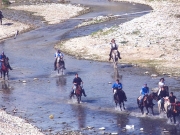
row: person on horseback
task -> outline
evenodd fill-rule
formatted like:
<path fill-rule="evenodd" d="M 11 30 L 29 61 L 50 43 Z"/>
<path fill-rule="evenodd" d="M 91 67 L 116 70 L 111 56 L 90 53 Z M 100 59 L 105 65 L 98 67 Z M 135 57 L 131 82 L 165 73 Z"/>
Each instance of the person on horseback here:
<path fill-rule="evenodd" d="M 62 54 L 60 50 L 59 50 L 55 53 L 54 57 L 55 56 L 54 66 L 54 70 L 58 69 L 57 68 L 56 66 L 57 58 L 60 57 L 63 59 L 64 57 L 63 52 Z M 66 69 L 65 66 L 64 59 L 63 61 L 64 69 Z"/>
<path fill-rule="evenodd" d="M 79 75 L 78 74 L 76 72 L 75 77 L 73 80 L 74 87 L 73 85 L 73 91 L 70 93 L 73 94 L 74 93 L 77 87 L 83 85 L 83 82 L 81 78 L 77 76 Z M 86 95 L 84 90 L 81 86 L 81 90 L 84 96 L 86 97 L 88 95 Z"/>
<path fill-rule="evenodd" d="M 114 90 L 122 90 L 122 88 L 123 88 L 121 83 L 120 82 L 118 78 L 116 81 L 112 86 L 113 94 L 114 92 Z"/>
<path fill-rule="evenodd" d="M 164 86 L 162 86 L 161 89 L 159 96 L 159 100 L 161 104 L 162 107 L 164 107 L 164 99 L 166 98 L 167 94 L 164 88 Z"/>
<path fill-rule="evenodd" d="M 122 83 L 121 84 L 118 78 L 115 83 L 112 85 L 112 89 L 114 94 L 114 100 L 118 94 L 118 93 L 122 93 L 124 98 L 124 101 L 127 101 L 127 98 L 125 92 L 121 89 L 123 88 Z M 116 93 L 115 91 L 116 89 Z"/>
<path fill-rule="evenodd" d="M 161 89 L 162 86 L 163 88 L 165 85 L 165 79 L 163 78 L 161 78 L 158 84 L 158 89 L 159 87 L 158 94 L 159 96 Z"/>
<path fill-rule="evenodd" d="M 116 44 L 114 39 L 112 39 L 110 44 L 111 46 L 111 50 L 109 56 L 109 62 L 111 60 L 112 52 L 113 50 L 117 50 L 118 54 L 118 58 L 121 59 L 120 54 L 120 52 L 118 50 L 118 45 Z"/>
<path fill-rule="evenodd" d="M 6 59 L 9 61 L 9 58 L 5 56 L 7 55 L 4 54 L 4 50 L 0 56 L 0 67 L 2 67 L 2 61 L 3 63 L 5 58 Z M 7 66 L 7 69 L 8 67 L 11 71 L 12 69 L 10 65 L 9 62 L 8 62 L 6 66 Z"/>
<path fill-rule="evenodd" d="M 144 96 L 148 95 L 149 93 L 149 86 L 148 88 L 146 82 L 140 91 L 141 97 L 140 103 L 141 105 L 144 98 Z"/>
<path fill-rule="evenodd" d="M 173 92 L 170 92 L 170 94 L 169 98 L 168 98 L 170 103 L 173 104 L 175 104 L 177 100 L 176 98 L 177 97 L 173 95 Z M 171 106 L 172 108 L 172 105 Z"/>

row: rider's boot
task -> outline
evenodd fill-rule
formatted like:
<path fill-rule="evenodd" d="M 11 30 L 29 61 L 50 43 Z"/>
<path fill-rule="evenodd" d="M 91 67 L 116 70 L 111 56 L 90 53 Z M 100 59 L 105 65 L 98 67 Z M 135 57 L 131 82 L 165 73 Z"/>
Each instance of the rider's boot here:
<path fill-rule="evenodd" d="M 121 59 L 119 51 L 118 52 L 118 58 Z"/>
<path fill-rule="evenodd" d="M 84 89 L 82 89 L 82 92 L 85 97 L 87 96 L 85 93 Z"/>

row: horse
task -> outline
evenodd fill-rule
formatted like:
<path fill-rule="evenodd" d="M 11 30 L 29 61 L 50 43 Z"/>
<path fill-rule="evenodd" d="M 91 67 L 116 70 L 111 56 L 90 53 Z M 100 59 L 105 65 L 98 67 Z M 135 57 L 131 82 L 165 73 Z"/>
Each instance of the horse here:
<path fill-rule="evenodd" d="M 137 102 L 138 106 L 140 109 L 142 114 L 144 114 L 144 107 L 145 107 L 147 111 L 146 115 L 148 115 L 149 111 L 148 107 L 149 108 L 151 108 L 153 116 L 154 114 L 153 107 L 155 104 L 154 105 L 153 100 L 157 100 L 158 98 L 157 93 L 153 93 L 155 92 L 152 93 L 148 95 L 145 95 L 142 100 L 142 104 L 140 101 L 141 99 L 140 98 L 141 96 L 137 98 Z"/>
<path fill-rule="evenodd" d="M 171 121 L 171 123 L 173 118 L 174 124 L 176 124 L 176 117 L 180 115 L 180 102 L 179 101 L 175 103 L 171 103 L 167 102 L 164 106 L 167 113 L 167 119 L 168 117 Z"/>
<path fill-rule="evenodd" d="M 8 81 L 9 79 L 9 61 L 8 57 L 6 57 L 2 59 L 1 64 L 1 71 L 0 69 L 1 73 L 1 79 L 3 74 L 4 81 L 5 79 L 6 74 L 7 76 Z"/>
<path fill-rule="evenodd" d="M 60 70 L 63 75 L 64 71 L 64 61 L 62 57 L 57 57 L 56 64 L 56 68 L 58 72 L 58 75 Z"/>
<path fill-rule="evenodd" d="M 118 50 L 113 50 L 111 56 L 111 57 L 113 60 L 114 68 L 117 68 L 118 58 Z"/>
<path fill-rule="evenodd" d="M 75 96 L 76 96 L 78 104 L 80 103 L 82 94 L 82 88 L 79 84 L 78 87 L 77 85 L 74 93 L 74 91 L 70 93 L 70 99 Z"/>
<path fill-rule="evenodd" d="M 124 111 L 125 110 L 124 103 L 124 101 L 127 101 L 127 99 L 126 95 L 124 91 L 120 89 L 115 89 L 114 92 L 114 99 L 116 106 L 116 108 L 118 103 L 122 112 L 121 103 L 123 106 Z"/>

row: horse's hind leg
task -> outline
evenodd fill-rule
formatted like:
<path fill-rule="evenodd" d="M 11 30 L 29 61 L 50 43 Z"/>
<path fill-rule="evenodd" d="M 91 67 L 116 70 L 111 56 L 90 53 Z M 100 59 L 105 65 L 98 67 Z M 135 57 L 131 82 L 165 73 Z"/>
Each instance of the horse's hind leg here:
<path fill-rule="evenodd" d="M 153 116 L 154 114 L 153 107 L 151 109 L 152 111 Z"/>
<path fill-rule="evenodd" d="M 176 117 L 174 113 L 173 116 L 174 124 L 176 124 L 176 118 L 174 117 Z"/>
<path fill-rule="evenodd" d="M 146 108 L 147 112 L 146 115 L 148 115 L 149 111 L 147 106 Z"/>
<path fill-rule="evenodd" d="M 121 112 L 122 111 L 121 104 L 120 102 L 119 104 Z"/>
<path fill-rule="evenodd" d="M 125 109 L 124 102 L 122 102 L 123 106 L 124 111 Z"/>

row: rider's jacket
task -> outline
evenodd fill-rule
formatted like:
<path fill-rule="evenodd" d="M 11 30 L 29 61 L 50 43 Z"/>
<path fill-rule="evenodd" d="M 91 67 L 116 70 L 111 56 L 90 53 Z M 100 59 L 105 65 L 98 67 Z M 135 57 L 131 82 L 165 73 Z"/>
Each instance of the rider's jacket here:
<path fill-rule="evenodd" d="M 112 86 L 113 89 L 122 89 L 122 84 L 120 83 L 116 84 L 118 83 L 114 83 Z"/>
<path fill-rule="evenodd" d="M 140 95 L 145 95 L 149 93 L 149 88 L 148 87 L 144 87 L 142 88 L 140 93 L 142 94 Z"/>
<path fill-rule="evenodd" d="M 118 50 L 118 45 L 115 43 L 110 43 L 112 51 L 113 50 Z"/>
<path fill-rule="evenodd" d="M 56 57 L 54 58 L 61 57 L 62 56 L 63 58 L 63 54 L 61 53 L 56 52 L 54 56 Z"/>
<path fill-rule="evenodd" d="M 82 79 L 79 77 L 76 78 L 76 76 L 73 80 L 73 83 L 76 83 L 77 85 L 81 85 Z"/>
<path fill-rule="evenodd" d="M 172 95 L 174 96 L 169 96 L 169 99 L 170 103 L 175 103 L 176 96 Z"/>

